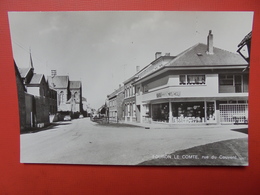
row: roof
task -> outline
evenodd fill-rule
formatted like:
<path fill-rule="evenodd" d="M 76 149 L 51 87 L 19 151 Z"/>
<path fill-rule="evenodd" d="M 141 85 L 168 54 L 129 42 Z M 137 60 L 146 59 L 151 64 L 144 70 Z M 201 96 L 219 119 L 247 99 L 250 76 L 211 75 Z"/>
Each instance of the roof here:
<path fill-rule="evenodd" d="M 26 91 L 26 89 L 23 83 L 21 75 L 15 61 L 14 60 L 15 73 L 21 84 L 21 86 L 22 86 L 24 91 Z"/>
<path fill-rule="evenodd" d="M 145 71 L 147 71 L 149 67 L 150 67 L 155 64 L 159 61 L 164 61 L 166 59 L 172 59 L 176 57 L 174 56 L 160 56 L 149 64 L 147 65 L 136 73 L 131 77 L 123 82 L 124 85 L 129 82 L 139 78 L 139 77 L 141 74 L 145 74 Z"/>
<path fill-rule="evenodd" d="M 42 80 L 44 77 L 44 75 L 42 74 L 38 74 L 34 73 L 32 78 L 30 82 L 30 84 L 40 84 Z"/>
<path fill-rule="evenodd" d="M 230 68 L 232 67 L 237 68 L 237 66 L 242 67 L 240 68 L 244 68 L 249 65 L 248 64 L 239 54 L 234 53 L 221 49 L 214 47 L 213 48 L 213 54 L 207 54 L 207 45 L 205 44 L 199 43 L 195 45 L 184 51 L 177 56 L 168 63 L 155 70 L 156 69 L 151 69 L 148 65 L 145 71 L 144 69 L 144 74 L 139 74 L 139 78 L 134 82 L 139 82 L 145 78 L 149 77 L 152 73 L 161 74 L 158 72 L 165 70 L 163 71 L 167 70 L 164 68 L 176 68 L 184 70 L 193 68 L 200 69 L 211 69 L 219 67 L 226 68 L 224 67 Z"/>
<path fill-rule="evenodd" d="M 124 86 L 122 86 L 120 87 L 106 97 L 110 98 L 109 99 L 115 96 L 116 96 L 120 93 L 124 91 Z"/>
<path fill-rule="evenodd" d="M 69 84 L 69 76 L 53 76 L 55 77 L 48 76 L 47 78 L 49 86 L 55 88 L 67 88 Z"/>
<path fill-rule="evenodd" d="M 238 54 L 214 47 L 213 52 L 215 53 L 213 54 L 208 54 L 206 53 L 207 49 L 207 45 L 200 43 L 198 44 L 197 44 L 185 51 L 180 54 L 169 63 L 165 66 L 183 66 L 181 67 L 190 66 L 201 66 L 201 67 L 206 66 L 210 66 L 229 65 L 247 65 L 247 62 Z"/>
<path fill-rule="evenodd" d="M 246 35 L 242 41 L 238 44 L 238 47 L 245 45 L 247 42 L 251 41 L 252 33 L 251 31 L 250 33 Z"/>
<path fill-rule="evenodd" d="M 18 68 L 19 71 L 22 78 L 25 78 L 29 72 L 31 68 Z"/>
<path fill-rule="evenodd" d="M 70 81 L 70 89 L 80 89 L 81 87 L 81 81 Z"/>

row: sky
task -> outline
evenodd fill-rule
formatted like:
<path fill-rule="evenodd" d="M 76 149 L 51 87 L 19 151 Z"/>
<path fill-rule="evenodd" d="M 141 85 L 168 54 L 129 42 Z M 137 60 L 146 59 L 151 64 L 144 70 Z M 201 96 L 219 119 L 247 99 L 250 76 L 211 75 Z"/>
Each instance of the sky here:
<path fill-rule="evenodd" d="M 30 50 L 32 56 L 35 73 L 44 74 L 46 78 L 51 74 L 51 70 L 56 70 L 58 75 L 68 75 L 71 81 L 82 81 L 82 94 L 87 100 L 91 107 L 97 109 L 105 103 L 106 97 L 119 87 L 119 85 L 136 73 L 136 66 L 142 68 L 151 63 L 155 58 L 155 52 L 169 53 L 175 56 L 192 46 L 198 43 L 206 43 L 208 33 L 211 29 L 214 37 L 213 46 L 236 53 L 240 41 L 252 30 L 253 20 L 253 12 L 187 12 L 165 11 L 83 11 L 79 12 L 8 12 L 13 53 L 14 59 L 19 68 L 30 66 Z"/>

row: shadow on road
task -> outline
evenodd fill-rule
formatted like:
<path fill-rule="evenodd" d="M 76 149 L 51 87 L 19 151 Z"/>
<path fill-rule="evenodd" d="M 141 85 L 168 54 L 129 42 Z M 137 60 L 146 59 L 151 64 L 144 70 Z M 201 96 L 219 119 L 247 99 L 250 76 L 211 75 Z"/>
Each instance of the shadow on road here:
<path fill-rule="evenodd" d="M 169 154 L 158 155 L 154 155 L 153 159 L 148 160 L 143 162 L 137 165 L 146 166 L 248 166 L 248 142 L 247 138 L 242 138 L 240 139 L 235 139 L 217 142 L 212 143 L 194 147 L 188 149 L 177 151 L 173 153 Z"/>
<path fill-rule="evenodd" d="M 57 123 L 52 123 L 49 125 L 45 127 L 41 128 L 33 128 L 26 130 L 20 133 L 22 134 L 37 133 L 43 131 L 52 130 L 57 128 L 57 126 L 66 125 L 68 125 L 72 123 L 70 122 L 55 122 Z"/>
<path fill-rule="evenodd" d="M 241 133 L 248 134 L 248 128 L 239 128 L 237 129 L 231 129 L 231 131 L 236 131 Z"/>

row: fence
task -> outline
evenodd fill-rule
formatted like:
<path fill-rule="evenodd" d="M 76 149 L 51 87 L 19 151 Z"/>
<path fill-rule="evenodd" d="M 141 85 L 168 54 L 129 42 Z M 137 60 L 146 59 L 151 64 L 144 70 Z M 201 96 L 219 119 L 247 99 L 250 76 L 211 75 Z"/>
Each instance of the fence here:
<path fill-rule="evenodd" d="M 248 121 L 248 104 L 221 104 L 219 105 L 220 111 L 220 122 L 223 123 L 247 123 Z"/>

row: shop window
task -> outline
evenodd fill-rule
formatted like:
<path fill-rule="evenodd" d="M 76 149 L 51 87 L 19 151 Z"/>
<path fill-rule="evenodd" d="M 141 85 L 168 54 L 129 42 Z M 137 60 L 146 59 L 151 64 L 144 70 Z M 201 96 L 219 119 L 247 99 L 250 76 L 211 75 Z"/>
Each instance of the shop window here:
<path fill-rule="evenodd" d="M 172 119 L 173 123 L 200 123 L 205 121 L 204 110 L 204 102 L 185 103 L 183 102 L 181 103 L 173 103 L 172 106 Z"/>

